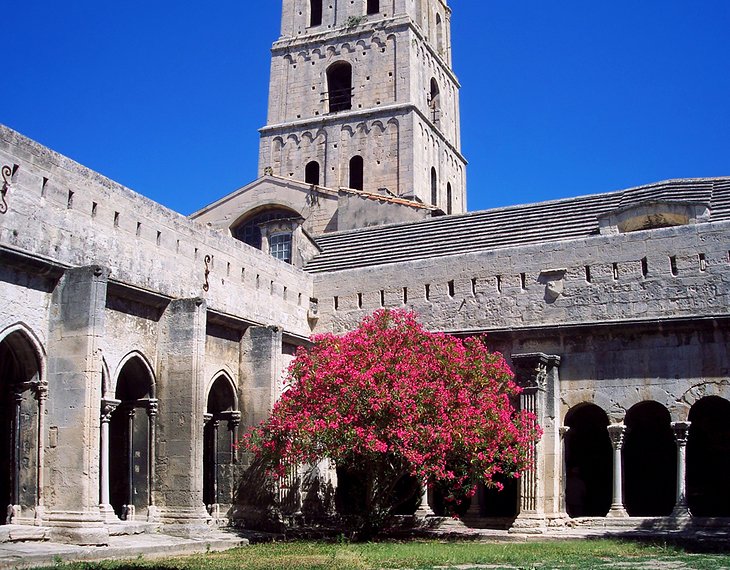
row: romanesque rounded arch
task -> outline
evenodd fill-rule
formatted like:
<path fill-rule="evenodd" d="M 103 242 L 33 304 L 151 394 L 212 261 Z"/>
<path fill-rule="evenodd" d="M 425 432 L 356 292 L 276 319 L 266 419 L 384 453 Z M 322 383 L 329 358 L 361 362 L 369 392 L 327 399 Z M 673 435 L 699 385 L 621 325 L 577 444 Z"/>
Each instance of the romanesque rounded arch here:
<path fill-rule="evenodd" d="M 725 399 L 730 401 L 730 378 L 697 383 L 693 385 L 680 396 L 676 399 L 686 406 L 686 410 L 689 414 L 689 409 L 702 399 L 706 397 L 713 396 Z"/>
<path fill-rule="evenodd" d="M 617 402 L 623 409 L 627 410 L 643 402 L 650 401 L 656 402 L 669 410 L 675 398 L 662 387 L 657 385 L 642 385 L 630 389 L 622 390 L 621 395 Z"/>
<path fill-rule="evenodd" d="M 612 461 L 612 448 L 607 428 L 610 422 L 605 410 L 592 403 L 582 402 L 568 410 L 564 420 L 568 430 L 564 436 L 565 484 L 566 510 L 571 517 L 604 516 L 609 510 L 611 503 Z"/>
<path fill-rule="evenodd" d="M 622 453 L 624 482 L 624 505 L 630 516 L 666 516 L 672 513 L 676 497 L 676 446 L 672 429 L 670 412 L 662 402 L 654 400 L 645 400 L 632 405 L 626 413 L 624 422 L 626 430 Z"/>
<path fill-rule="evenodd" d="M 103 398 L 113 398 L 113 393 L 111 390 L 111 386 L 112 382 L 109 367 L 105 357 L 102 357 L 101 387 L 101 393 Z"/>
<path fill-rule="evenodd" d="M 566 425 L 566 419 L 571 411 L 585 405 L 594 405 L 603 410 L 612 421 L 619 421 L 623 419 L 623 415 L 619 418 L 612 415 L 611 411 L 614 406 L 614 402 L 604 393 L 597 391 L 579 392 L 581 391 L 570 391 L 561 395 L 562 399 L 561 420 L 562 425 Z"/>
<path fill-rule="evenodd" d="M 727 483 L 730 472 L 730 413 L 730 400 L 716 395 L 707 395 L 696 400 L 693 404 L 688 416 L 690 423 L 689 435 L 687 443 L 687 467 L 686 474 L 688 507 L 694 516 L 705 517 L 730 517 L 730 487 Z"/>

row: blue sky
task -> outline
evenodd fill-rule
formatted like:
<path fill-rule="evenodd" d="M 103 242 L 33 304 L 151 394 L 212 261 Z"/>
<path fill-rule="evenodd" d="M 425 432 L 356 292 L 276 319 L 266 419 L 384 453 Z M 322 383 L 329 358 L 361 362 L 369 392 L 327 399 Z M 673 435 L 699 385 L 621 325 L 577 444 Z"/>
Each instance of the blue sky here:
<path fill-rule="evenodd" d="M 730 175 L 730 0 L 560 0 L 451 0 L 454 68 L 462 84 L 462 149 L 469 162 L 467 177 L 470 210 L 613 190 L 670 178 Z M 256 177 L 259 127 L 265 124 L 270 44 L 279 36 L 279 0 L 220 0 L 214 3 L 128 0 L 123 2 L 23 0 L 4 7 L 2 29 L 3 71 L 0 83 L 0 122 L 186 215 Z"/>

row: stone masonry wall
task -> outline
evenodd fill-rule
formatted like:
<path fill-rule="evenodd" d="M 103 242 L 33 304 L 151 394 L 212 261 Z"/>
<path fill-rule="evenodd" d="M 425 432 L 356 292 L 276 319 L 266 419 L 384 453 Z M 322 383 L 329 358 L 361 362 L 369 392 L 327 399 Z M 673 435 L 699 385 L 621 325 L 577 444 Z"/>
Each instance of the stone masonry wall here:
<path fill-rule="evenodd" d="M 576 324 L 624 323 L 628 320 L 691 318 L 726 314 L 730 295 L 729 222 L 718 222 L 631 233 L 492 250 L 469 254 L 428 258 L 417 261 L 315 275 L 315 288 L 319 297 L 320 317 L 318 330 L 344 331 L 355 325 L 362 316 L 382 307 L 405 307 L 419 312 L 428 328 L 450 331 L 474 331 L 515 330 Z M 562 291 L 554 300 L 549 289 Z"/>
<path fill-rule="evenodd" d="M 9 211 L 0 217 L 0 241 L 9 248 L 65 266 L 102 265 L 111 269 L 111 280 L 173 298 L 205 297 L 210 310 L 243 316 L 250 321 L 283 326 L 291 334 L 309 336 L 306 313 L 312 290 L 312 279 L 295 268 L 219 232 L 206 228 L 79 165 L 4 127 L 0 127 L 0 162 L 14 169 L 11 186 L 6 196 Z M 204 291 L 207 267 L 209 292 Z M 204 258 L 209 255 L 211 259 L 207 266 Z"/>

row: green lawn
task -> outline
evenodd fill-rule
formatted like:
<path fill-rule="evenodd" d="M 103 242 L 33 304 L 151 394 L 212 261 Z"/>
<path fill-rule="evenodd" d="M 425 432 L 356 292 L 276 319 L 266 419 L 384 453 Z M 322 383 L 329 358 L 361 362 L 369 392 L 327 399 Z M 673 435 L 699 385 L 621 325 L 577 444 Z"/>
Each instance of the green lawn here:
<path fill-rule="evenodd" d="M 308 542 L 260 544 L 219 553 L 211 553 L 192 556 L 62 565 L 54 566 L 68 570 L 140 568 L 174 570 L 199 569 L 226 570 L 336 570 L 427 569 L 477 565 L 492 569 L 636 569 L 649 570 L 730 569 L 730 554 L 691 554 L 674 547 L 607 540 L 574 540 L 561 542 L 493 543 L 418 541 L 400 543 L 390 542 L 359 544 L 331 544 Z"/>

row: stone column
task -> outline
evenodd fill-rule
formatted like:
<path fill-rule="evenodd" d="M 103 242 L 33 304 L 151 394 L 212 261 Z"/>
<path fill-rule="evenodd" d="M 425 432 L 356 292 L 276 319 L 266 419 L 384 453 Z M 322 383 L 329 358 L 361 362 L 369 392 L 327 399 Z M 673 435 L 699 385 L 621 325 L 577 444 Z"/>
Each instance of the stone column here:
<path fill-rule="evenodd" d="M 109 427 L 110 427 L 111 416 L 121 402 L 113 399 L 102 399 L 101 406 L 100 463 L 100 511 L 104 519 L 108 522 L 116 522 L 118 519 L 110 503 L 110 465 L 109 461 L 110 441 Z"/>
<path fill-rule="evenodd" d="M 626 429 L 625 424 L 614 424 L 607 427 L 613 448 L 613 484 L 612 503 L 609 511 L 606 517 L 627 517 L 628 515 L 623 505 L 622 480 L 622 450 Z"/>
<path fill-rule="evenodd" d="M 48 395 L 48 386 L 45 384 L 38 384 L 35 389 L 36 397 L 38 404 L 38 425 L 37 474 L 37 496 L 36 519 L 36 524 L 40 525 L 45 514 L 44 499 L 44 484 L 45 480 L 44 473 L 45 447 L 45 439 L 44 435 L 45 429 L 46 404 Z"/>
<path fill-rule="evenodd" d="M 562 426 L 559 428 L 559 432 L 561 447 L 561 458 L 560 481 L 560 495 L 559 510 L 566 518 L 570 518 L 567 512 L 567 502 L 566 498 L 567 484 L 566 446 L 566 437 L 570 429 L 570 426 Z"/>
<path fill-rule="evenodd" d="M 685 517 L 690 516 L 689 508 L 686 495 L 686 450 L 691 422 L 685 421 L 681 421 L 671 423 L 677 447 L 677 482 L 676 503 L 672 515 L 674 517 Z"/>
<path fill-rule="evenodd" d="M 49 391 L 47 405 L 46 429 L 49 435 L 44 457 L 47 480 L 44 489 L 45 514 L 42 523 L 51 527 L 50 538 L 55 541 L 67 541 L 79 544 L 107 544 L 109 535 L 99 510 L 100 419 L 99 404 L 101 397 L 102 359 L 101 347 L 105 332 L 106 299 L 109 270 L 99 266 L 73 268 L 66 271 L 53 291 L 49 311 L 48 358 L 47 370 Z"/>
<path fill-rule="evenodd" d="M 422 491 L 421 502 L 419 507 L 415 513 L 416 518 L 424 518 L 436 515 L 431 508 L 429 503 L 428 488 L 428 483 L 425 479 L 422 483 Z"/>
<path fill-rule="evenodd" d="M 203 375 L 205 351 L 207 307 L 204 298 L 172 300 L 161 319 L 158 346 L 160 367 L 155 396 L 159 403 L 159 412 L 153 429 L 154 445 L 154 468 L 151 472 L 154 517 L 164 525 L 164 532 L 185 536 L 198 536 L 210 529 L 210 517 L 205 507 L 203 497 L 203 436 L 205 405 L 205 379 Z"/>
<path fill-rule="evenodd" d="M 232 456 L 232 463 L 237 465 L 238 461 L 238 432 L 241 421 L 241 411 L 231 411 L 229 418 L 229 426 L 231 434 Z"/>
<path fill-rule="evenodd" d="M 147 404 L 147 411 L 149 426 L 149 435 L 150 441 L 148 461 L 148 509 L 147 518 L 148 522 L 158 522 L 157 511 L 154 500 L 153 491 L 155 487 L 156 475 L 156 443 L 157 439 L 156 434 L 157 419 L 159 407 L 158 399 L 154 398 L 150 398 Z"/>
<path fill-rule="evenodd" d="M 522 390 L 520 394 L 520 408 L 534 414 L 543 430 L 543 436 L 530 450 L 531 467 L 521 474 L 520 483 L 519 514 L 510 532 L 530 533 L 539 534 L 546 531 L 546 504 L 554 498 L 555 492 L 548 492 L 546 483 L 550 478 L 548 471 L 555 471 L 552 461 L 558 453 L 555 449 L 557 437 L 555 422 L 555 406 L 554 399 L 557 393 L 557 370 L 561 357 L 542 353 L 512 354 L 512 360 L 515 373 L 515 381 Z M 550 512 L 555 512 L 556 508 L 549 507 Z M 546 459 L 546 455 L 550 456 L 551 460 Z"/>

